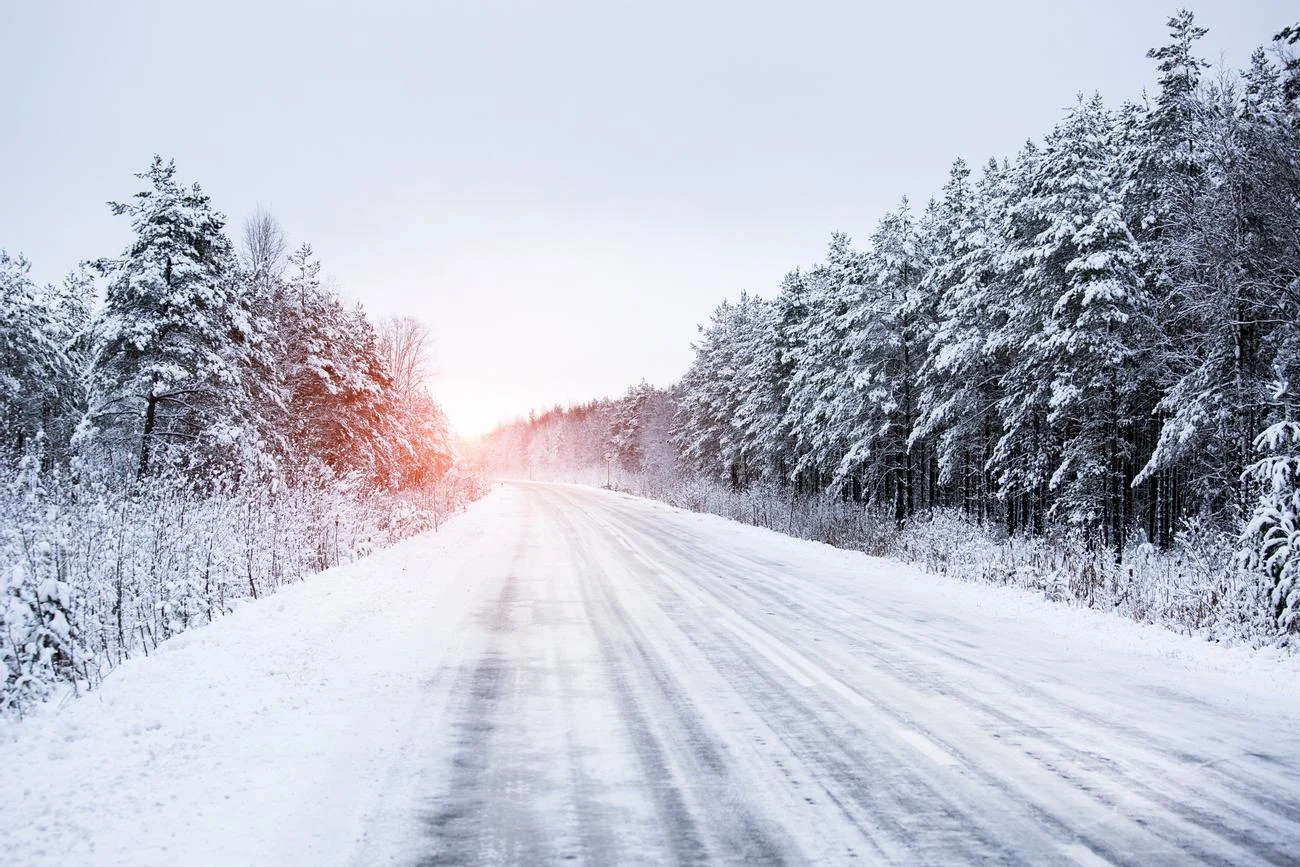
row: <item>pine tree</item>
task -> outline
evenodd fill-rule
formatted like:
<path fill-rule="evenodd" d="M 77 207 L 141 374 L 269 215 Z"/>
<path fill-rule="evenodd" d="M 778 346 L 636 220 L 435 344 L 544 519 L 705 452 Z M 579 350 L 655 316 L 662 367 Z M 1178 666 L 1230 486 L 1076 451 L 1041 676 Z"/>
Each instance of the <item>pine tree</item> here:
<path fill-rule="evenodd" d="M 749 306 L 748 297 L 742 297 L 740 304 L 735 305 L 725 302 L 716 309 L 708 326 L 701 329 L 702 338 L 695 346 L 695 359 L 682 380 L 683 398 L 678 407 L 673 429 L 673 437 L 686 462 L 708 477 L 725 478 L 737 489 L 746 483 L 743 436 L 735 424 L 740 401 L 740 385 L 738 381 L 740 340 Z"/>
<path fill-rule="evenodd" d="M 774 465 L 774 472 L 779 481 L 792 484 L 798 494 L 812 488 L 806 473 L 795 472 L 802 459 L 794 426 L 795 418 L 791 411 L 791 384 L 807 353 L 806 322 L 810 314 L 810 302 L 807 281 L 797 268 L 784 277 L 773 306 L 771 387 L 775 392 L 773 405 L 774 417 L 772 426 L 767 435 L 770 439 L 769 451 Z"/>
<path fill-rule="evenodd" d="M 234 284 L 232 247 L 223 232 L 224 221 L 197 184 L 185 189 L 177 180 L 174 163 L 156 157 L 149 170 L 137 175 L 149 185 L 129 203 L 111 205 L 115 214 L 129 216 L 135 238 L 120 258 L 98 263 L 108 280 L 105 308 L 97 327 L 99 342 L 90 377 L 91 394 L 84 443 L 105 445 L 120 470 L 132 469 L 141 478 L 171 465 L 200 466 L 229 459 L 241 437 L 254 435 L 246 367 L 248 349 L 255 336 L 247 305 Z"/>
<path fill-rule="evenodd" d="M 1271 607 L 1271 614 L 1283 632 L 1300 633 L 1300 424 L 1287 381 L 1279 381 L 1274 395 L 1285 407 L 1283 419 L 1269 426 L 1256 439 L 1254 445 L 1261 457 L 1246 470 L 1245 480 L 1259 489 L 1258 500 L 1253 513 L 1242 534 L 1241 558 L 1247 567 L 1262 577 Z"/>
<path fill-rule="evenodd" d="M 1249 504 L 1249 494 L 1239 480 L 1252 457 L 1252 440 L 1266 419 L 1276 333 L 1284 326 L 1300 264 L 1297 259 L 1300 182 L 1297 175 L 1295 127 L 1283 102 L 1277 71 L 1257 52 L 1242 89 L 1229 80 L 1208 88 L 1196 102 L 1197 183 L 1175 197 L 1167 230 L 1157 241 L 1167 266 L 1168 291 L 1161 299 L 1165 310 L 1164 333 L 1170 380 L 1159 406 L 1166 420 L 1144 476 L 1163 469 L 1185 479 L 1175 514 L 1205 511 L 1227 521 L 1237 520 Z"/>
<path fill-rule="evenodd" d="M 93 320 L 96 291 L 91 270 L 87 263 L 83 263 L 74 270 L 68 273 L 62 282 L 45 286 L 40 293 L 40 300 L 50 318 L 54 335 L 62 344 L 70 356 L 77 356 L 78 362 L 88 362 L 89 334 Z"/>
<path fill-rule="evenodd" d="M 608 462 L 616 464 L 629 474 L 642 471 L 646 452 L 643 427 L 651 389 L 644 380 L 639 385 L 630 387 L 624 397 L 616 402 L 608 431 L 605 457 Z"/>
<path fill-rule="evenodd" d="M 73 680 L 77 673 L 76 649 L 78 636 L 75 621 L 72 589 L 59 573 L 51 543 L 44 539 L 27 544 L 22 554 L 0 573 L 0 645 L 0 714 L 16 710 L 20 715 L 26 706 L 48 697 L 54 683 Z M 10 479 L 8 495 L 29 502 L 40 502 L 41 475 L 36 462 L 29 454 L 18 462 L 18 472 Z"/>
<path fill-rule="evenodd" d="M 374 484 L 397 484 L 408 471 L 420 476 L 427 468 L 418 467 L 414 440 L 426 433 L 398 427 L 400 408 L 383 360 L 378 336 L 360 308 L 349 309 L 320 285 L 320 266 L 309 244 L 302 244 L 289 258 L 289 273 L 276 306 L 275 329 L 282 339 L 282 355 L 276 366 L 281 373 L 292 465 L 300 472 L 320 465 L 337 474 L 363 472 Z"/>
<path fill-rule="evenodd" d="M 1300 57 L 1292 55 L 1286 59 L 1284 70 L 1285 74 L 1284 89 L 1285 98 L 1292 101 L 1300 99 Z M 1300 22 L 1298 24 L 1286 27 L 1273 38 L 1279 46 L 1293 46 L 1300 41 Z"/>
<path fill-rule="evenodd" d="M 801 284 L 807 314 L 786 329 L 788 361 L 794 369 L 785 390 L 785 421 L 783 425 L 793 438 L 792 447 L 798 457 L 792 473 L 806 478 L 813 489 L 823 488 L 842 467 L 857 421 L 855 397 L 856 373 L 852 366 L 852 336 L 863 310 L 862 293 L 867 279 L 866 260 L 844 233 L 832 234 L 825 262 L 810 269 Z M 840 484 L 852 473 L 838 473 Z"/>
<path fill-rule="evenodd" d="M 910 445 L 917 418 L 917 380 L 922 358 L 919 349 L 928 337 L 916 331 L 921 311 L 919 301 L 927 296 L 918 290 L 928 268 L 920 249 L 920 234 L 905 197 L 897 209 L 885 215 L 873 235 L 871 248 L 865 259 L 866 271 L 857 303 L 849 316 L 848 354 L 853 386 L 840 393 L 848 398 L 846 407 L 835 414 L 848 431 L 849 446 L 838 468 L 839 478 L 857 477 L 858 492 L 867 499 L 892 505 L 897 521 L 911 515 L 916 509 L 916 470 Z"/>
<path fill-rule="evenodd" d="M 66 444 L 72 416 L 78 405 L 79 392 L 76 371 L 67 351 L 64 329 L 27 275 L 31 266 L 24 257 L 13 258 L 0 249 L 0 437 L 4 437 L 0 453 L 13 458 L 35 450 L 41 452 L 40 459 L 49 461 L 51 449 L 62 449 Z"/>
<path fill-rule="evenodd" d="M 998 409 L 1003 431 L 994 447 L 990 463 L 996 474 L 999 494 L 1004 501 L 1009 531 L 1043 532 L 1046 522 L 1048 483 L 1052 471 L 1059 463 L 1059 440 L 1046 421 L 1051 408 L 1052 352 L 1044 331 L 1057 292 L 1063 283 L 1064 260 L 1050 231 L 1052 214 L 1046 210 L 1042 193 L 1043 153 L 1030 141 L 1007 174 L 1007 217 L 1003 224 L 1003 253 L 999 268 L 1004 280 L 1007 314 L 1000 328 L 988 337 L 993 352 L 1004 353 L 1009 361 L 998 382 Z"/>
<path fill-rule="evenodd" d="M 996 508 L 995 485 L 989 469 L 993 445 L 1002 430 L 997 410 L 998 382 L 1006 361 L 989 349 L 987 336 L 997 331 L 1006 315 L 998 281 L 1001 231 L 998 221 L 1005 210 L 1000 198 L 1001 171 L 996 161 L 990 160 L 976 189 L 969 182 L 970 171 L 962 160 L 954 162 L 939 208 L 935 230 L 937 258 L 923 280 L 922 289 L 935 300 L 935 326 L 924 345 L 924 359 L 918 374 L 918 419 L 908 446 L 914 445 L 923 437 L 934 440 L 939 486 L 956 486 L 958 501 L 966 513 L 981 521 L 992 519 Z"/>
<path fill-rule="evenodd" d="M 778 479 L 783 472 L 785 447 L 781 437 L 780 420 L 782 385 L 778 377 L 776 306 L 769 302 L 755 297 L 747 297 L 737 325 L 734 350 L 735 356 L 736 413 L 732 423 L 739 439 L 748 482 Z"/>
<path fill-rule="evenodd" d="M 1111 117 L 1097 97 L 1078 105 L 1043 159 L 1045 210 L 1053 216 L 1049 231 L 1063 260 L 1061 289 L 1046 323 L 1047 348 L 1053 352 L 1054 379 L 1049 422 L 1062 430 L 1061 461 L 1049 485 L 1056 493 L 1059 516 L 1099 534 L 1121 553 L 1130 515 L 1125 501 L 1132 476 L 1131 430 L 1147 408 L 1141 405 L 1141 360 L 1153 340 L 1152 306 L 1138 271 L 1143 257 L 1123 218 L 1117 165 L 1118 149 Z"/>
<path fill-rule="evenodd" d="M 400 484 L 405 467 L 415 460 L 415 445 L 406 432 L 396 425 L 399 411 L 391 388 L 392 384 L 381 354 L 378 335 L 360 306 L 345 309 L 336 298 L 326 307 L 333 310 L 329 331 L 339 336 L 330 342 L 329 368 L 333 375 L 329 383 L 332 388 L 329 411 L 332 424 L 328 428 L 326 451 L 333 466 L 358 470 L 379 483 L 394 487 Z"/>
<path fill-rule="evenodd" d="M 1169 44 L 1149 50 L 1147 57 L 1157 61 L 1159 94 L 1146 117 L 1146 148 L 1142 154 L 1137 176 L 1146 188 L 1147 207 L 1142 219 L 1143 241 L 1147 233 L 1156 238 L 1175 228 L 1176 221 L 1184 217 L 1200 186 L 1204 168 L 1199 134 L 1200 112 L 1198 93 L 1202 72 L 1209 64 L 1194 54 L 1195 44 L 1209 31 L 1196 25 L 1192 13 L 1184 8 L 1167 21 L 1170 34 Z"/>

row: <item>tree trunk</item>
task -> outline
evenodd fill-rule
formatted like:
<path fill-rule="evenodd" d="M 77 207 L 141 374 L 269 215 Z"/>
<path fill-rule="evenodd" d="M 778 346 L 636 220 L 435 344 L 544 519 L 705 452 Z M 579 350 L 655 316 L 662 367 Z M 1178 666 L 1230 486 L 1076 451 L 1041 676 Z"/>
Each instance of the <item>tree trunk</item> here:
<path fill-rule="evenodd" d="M 147 399 L 140 454 L 140 460 L 138 470 L 138 478 L 142 479 L 147 476 L 150 468 L 150 443 L 156 423 L 156 415 L 157 397 L 151 389 Z"/>

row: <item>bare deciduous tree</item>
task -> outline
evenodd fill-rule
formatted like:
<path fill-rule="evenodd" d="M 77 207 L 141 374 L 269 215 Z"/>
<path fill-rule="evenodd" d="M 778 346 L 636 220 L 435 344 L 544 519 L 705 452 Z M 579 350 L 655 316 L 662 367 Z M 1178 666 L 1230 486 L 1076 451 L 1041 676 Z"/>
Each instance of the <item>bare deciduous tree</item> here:
<path fill-rule="evenodd" d="M 260 208 L 245 220 L 240 255 L 244 266 L 257 280 L 267 282 L 279 277 L 285 265 L 287 245 L 283 230 L 276 218 L 268 212 Z"/>
<path fill-rule="evenodd" d="M 399 316 L 383 319 L 379 325 L 380 351 L 394 384 L 395 391 L 409 401 L 435 372 L 432 335 L 428 327 L 416 318 L 408 316 Z"/>

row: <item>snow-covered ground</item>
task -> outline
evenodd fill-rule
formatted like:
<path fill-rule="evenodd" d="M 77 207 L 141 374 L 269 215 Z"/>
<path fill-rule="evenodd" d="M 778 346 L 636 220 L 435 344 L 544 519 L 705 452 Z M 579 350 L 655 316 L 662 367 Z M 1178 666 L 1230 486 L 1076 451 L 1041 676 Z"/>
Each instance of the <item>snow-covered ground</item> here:
<path fill-rule="evenodd" d="M 632 498 L 580 487 L 517 484 L 499 489 L 443 528 L 292 587 L 126 665 L 97 692 L 0 729 L 0 864 L 396 864 L 716 861 L 1140 863 L 1294 863 L 1300 842 L 1300 672 L 1297 660 L 1217 647 L 1111 617 L 1047 604 L 1023 592 L 945 581 L 907 567 Z"/>

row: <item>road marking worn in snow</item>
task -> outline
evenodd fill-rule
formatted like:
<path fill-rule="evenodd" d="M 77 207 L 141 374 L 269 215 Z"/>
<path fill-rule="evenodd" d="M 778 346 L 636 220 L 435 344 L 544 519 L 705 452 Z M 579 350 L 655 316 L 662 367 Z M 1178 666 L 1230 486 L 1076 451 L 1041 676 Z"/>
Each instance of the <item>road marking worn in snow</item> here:
<path fill-rule="evenodd" d="M 1113 867 L 1110 861 L 1097 854 L 1086 846 L 1078 843 L 1064 844 L 1059 847 L 1061 853 L 1081 867 Z"/>
<path fill-rule="evenodd" d="M 733 623 L 728 620 L 722 620 L 722 625 L 801 686 L 812 689 L 815 683 L 796 667 L 785 660 L 747 635 Z"/>
<path fill-rule="evenodd" d="M 683 596 L 696 600 L 699 605 L 712 609 L 722 615 L 720 622 L 767 659 L 775 664 L 802 685 L 811 688 L 819 684 L 859 707 L 871 706 L 872 702 L 799 652 L 765 634 L 712 597 L 698 592 L 675 579 L 667 579 L 677 586 Z"/>
<path fill-rule="evenodd" d="M 930 738 L 915 730 L 899 728 L 897 732 L 899 737 L 916 748 L 937 763 L 946 766 L 953 766 L 959 763 L 957 758 L 940 746 Z"/>

